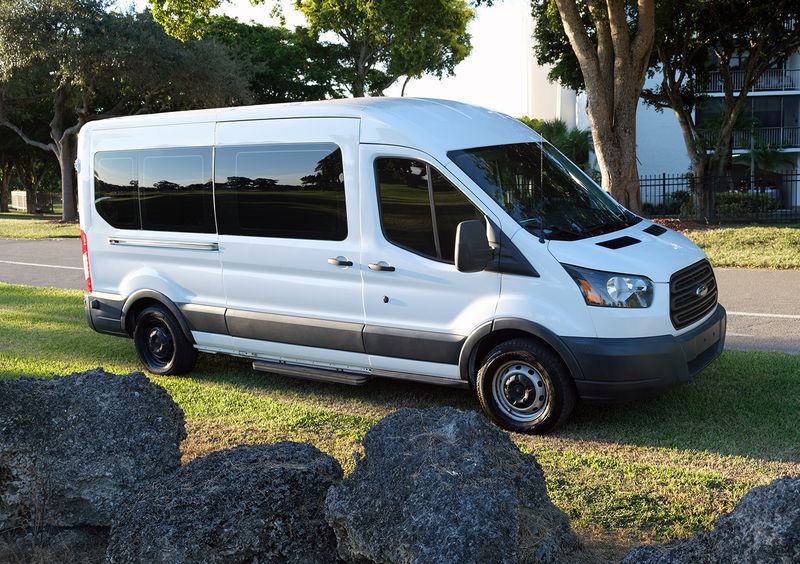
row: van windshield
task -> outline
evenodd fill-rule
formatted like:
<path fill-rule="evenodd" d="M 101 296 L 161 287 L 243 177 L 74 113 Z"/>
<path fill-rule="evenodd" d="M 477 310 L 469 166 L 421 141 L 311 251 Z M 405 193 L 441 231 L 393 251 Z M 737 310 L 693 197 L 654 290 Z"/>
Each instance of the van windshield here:
<path fill-rule="evenodd" d="M 581 170 L 551 145 L 536 143 L 518 143 L 450 151 L 447 156 L 501 206 L 524 228 L 547 239 L 570 240 L 581 239 L 615 231 L 642 220 L 618 205 Z"/>

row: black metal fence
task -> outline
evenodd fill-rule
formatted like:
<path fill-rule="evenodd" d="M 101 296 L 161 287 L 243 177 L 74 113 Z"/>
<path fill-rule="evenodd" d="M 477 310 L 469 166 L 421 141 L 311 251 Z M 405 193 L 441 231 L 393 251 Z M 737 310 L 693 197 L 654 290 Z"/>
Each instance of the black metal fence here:
<path fill-rule="evenodd" d="M 645 176 L 640 178 L 642 211 L 645 217 L 677 217 L 694 220 L 724 222 L 800 223 L 800 173 L 770 173 L 754 176 L 733 175 L 722 177 L 696 178 L 692 173 Z"/>

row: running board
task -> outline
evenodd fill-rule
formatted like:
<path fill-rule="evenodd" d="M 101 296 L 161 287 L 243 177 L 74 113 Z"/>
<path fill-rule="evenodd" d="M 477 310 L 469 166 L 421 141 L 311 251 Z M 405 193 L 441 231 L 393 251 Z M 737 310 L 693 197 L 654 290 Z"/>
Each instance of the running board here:
<path fill-rule="evenodd" d="M 257 371 L 267 372 L 285 375 L 297 378 L 308 380 L 339 383 L 351 385 L 362 385 L 368 382 L 373 377 L 369 374 L 361 374 L 348 372 L 332 369 L 327 369 L 305 366 L 290 365 L 283 363 L 264 361 L 259 360 L 253 362 L 253 369 Z"/>

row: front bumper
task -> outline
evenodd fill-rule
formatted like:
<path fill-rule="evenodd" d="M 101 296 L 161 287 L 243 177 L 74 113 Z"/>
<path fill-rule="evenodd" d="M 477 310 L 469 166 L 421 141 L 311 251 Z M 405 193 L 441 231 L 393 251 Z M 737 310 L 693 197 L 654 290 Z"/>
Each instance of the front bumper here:
<path fill-rule="evenodd" d="M 690 380 L 721 354 L 724 346 L 726 326 L 726 311 L 719 303 L 710 317 L 698 327 L 682 335 L 676 336 L 669 335 L 640 338 L 581 338 L 575 337 L 563 339 L 573 354 L 581 369 L 582 378 L 575 381 L 579 395 L 585 401 L 607 402 L 632 400 L 653 395 L 671 386 Z"/>

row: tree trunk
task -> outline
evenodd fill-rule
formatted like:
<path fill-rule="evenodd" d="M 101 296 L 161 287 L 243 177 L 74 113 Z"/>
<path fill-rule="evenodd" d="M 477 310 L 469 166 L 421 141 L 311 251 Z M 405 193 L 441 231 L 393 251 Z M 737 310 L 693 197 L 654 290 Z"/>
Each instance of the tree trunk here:
<path fill-rule="evenodd" d="M 60 150 L 58 156 L 61 178 L 63 206 L 62 217 L 62 221 L 74 221 L 78 219 L 75 191 L 74 166 L 76 155 L 76 149 L 73 136 L 69 135 L 65 135 L 59 144 Z"/>
<path fill-rule="evenodd" d="M 635 212 L 639 212 L 641 208 L 640 183 L 636 158 L 636 142 L 635 138 L 636 124 L 635 109 L 626 116 L 617 114 L 613 125 L 609 128 L 597 128 L 592 119 L 592 127 L 594 146 L 601 173 L 602 185 L 611 195 L 614 199 L 627 208 Z"/>
<path fill-rule="evenodd" d="M 0 212 L 9 212 L 10 188 L 12 166 L 4 165 L 0 171 L 3 175 L 0 179 Z"/>
<path fill-rule="evenodd" d="M 624 0 L 588 1 L 588 10 L 593 21 L 594 37 L 590 36 L 576 0 L 555 0 L 565 32 L 578 61 L 584 81 L 587 98 L 588 112 L 596 154 L 601 171 L 603 186 L 618 202 L 636 212 L 641 210 L 640 188 L 636 158 L 636 113 L 654 38 L 654 0 L 636 0 L 637 16 L 635 27 L 631 25 Z"/>

